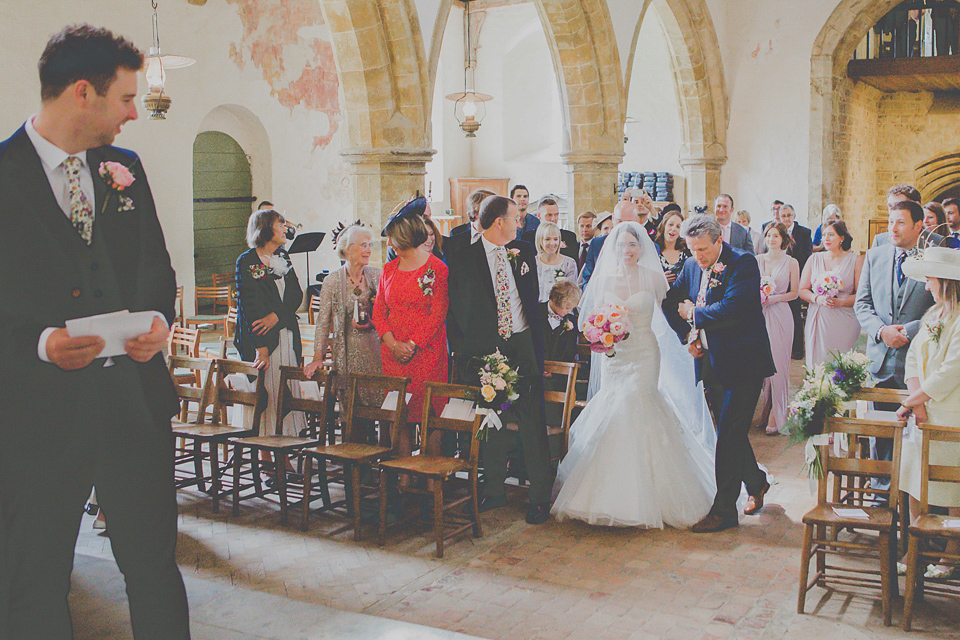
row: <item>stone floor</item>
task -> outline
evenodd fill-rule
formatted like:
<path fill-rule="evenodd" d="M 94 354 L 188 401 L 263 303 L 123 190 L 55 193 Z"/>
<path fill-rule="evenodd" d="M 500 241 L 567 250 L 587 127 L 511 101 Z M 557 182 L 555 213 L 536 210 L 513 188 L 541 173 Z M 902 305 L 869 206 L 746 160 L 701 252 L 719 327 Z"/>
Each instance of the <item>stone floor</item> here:
<path fill-rule="evenodd" d="M 197 638 L 312 638 L 353 637 L 360 638 L 453 637 L 405 625 L 409 623 L 486 638 L 534 639 L 591 638 L 845 638 L 960 638 L 960 607 L 953 601 L 930 597 L 920 605 L 911 635 L 882 625 L 879 600 L 868 592 L 831 592 L 816 587 L 808 594 L 806 615 L 796 615 L 801 516 L 815 501 L 802 468 L 802 448 L 754 429 L 752 438 L 758 457 L 778 479 L 760 516 L 744 518 L 740 527 L 708 536 L 673 530 L 605 529 L 574 522 L 527 526 L 523 521 L 523 492 L 513 491 L 510 506 L 483 515 L 484 537 L 465 537 L 448 545 L 445 559 L 435 560 L 429 535 L 412 530 L 392 537 L 384 548 L 369 540 L 356 544 L 347 533 L 334 534 L 335 524 L 315 520 L 309 533 L 281 526 L 274 505 L 263 501 L 244 502 L 239 519 L 230 516 L 229 504 L 216 516 L 202 493 L 181 492 L 179 560 L 188 583 Z M 125 638 L 122 584 L 110 559 L 109 539 L 92 533 L 87 517 L 76 549 L 79 555 L 73 603 L 79 638 Z M 899 624 L 902 602 L 895 605 L 894 624 Z"/>

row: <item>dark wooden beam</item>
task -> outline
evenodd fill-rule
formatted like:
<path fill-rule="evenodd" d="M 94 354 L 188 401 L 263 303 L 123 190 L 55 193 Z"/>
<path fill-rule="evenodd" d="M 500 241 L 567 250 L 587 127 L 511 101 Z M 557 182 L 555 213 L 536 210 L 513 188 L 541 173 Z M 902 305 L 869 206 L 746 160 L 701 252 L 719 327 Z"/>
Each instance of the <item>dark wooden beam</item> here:
<path fill-rule="evenodd" d="M 939 91 L 960 90 L 960 55 L 945 56 L 894 58 L 884 58 L 865 60 L 852 60 L 848 63 L 847 72 L 851 79 L 862 81 L 884 91 L 916 91 L 920 90 Z"/>

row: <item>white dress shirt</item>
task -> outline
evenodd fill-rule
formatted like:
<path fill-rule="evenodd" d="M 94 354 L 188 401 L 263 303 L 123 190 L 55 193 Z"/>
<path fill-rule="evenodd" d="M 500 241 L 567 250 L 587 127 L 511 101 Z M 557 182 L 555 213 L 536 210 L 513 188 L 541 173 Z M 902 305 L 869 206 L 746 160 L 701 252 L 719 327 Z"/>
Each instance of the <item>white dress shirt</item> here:
<path fill-rule="evenodd" d="M 510 285 L 509 298 L 514 334 L 524 331 L 529 326 L 525 318 L 521 300 L 514 276 L 512 266 L 508 256 L 504 256 L 507 261 L 507 277 Z M 490 272 L 491 280 L 496 290 L 497 256 L 497 250 L 499 246 L 492 243 L 481 235 L 484 248 Z"/>
<path fill-rule="evenodd" d="M 33 116 L 25 122 L 25 130 L 38 155 L 56 201 L 67 218 L 71 217 L 69 185 L 64 163 L 70 156 L 80 159 L 80 187 L 90 205 L 95 208 L 95 194 L 91 168 L 88 163 L 86 151 L 71 155 L 44 138 L 33 126 Z M 58 327 L 46 327 L 40 335 L 37 354 L 41 361 L 51 362 L 47 355 L 46 345 L 49 337 Z M 154 312 L 156 317 L 166 320 L 160 312 Z M 113 363 L 107 359 L 105 366 Z"/>
<path fill-rule="evenodd" d="M 723 242 L 729 244 L 731 237 L 731 228 L 732 222 L 730 222 L 726 225 L 721 225 Z"/>
<path fill-rule="evenodd" d="M 95 196 L 93 180 L 90 167 L 87 161 L 86 151 L 75 154 L 69 154 L 41 136 L 34 127 L 31 118 L 25 123 L 25 130 L 38 155 L 56 200 L 64 214 L 69 218 L 71 215 L 69 186 L 64 162 L 70 157 L 77 157 L 80 162 L 79 176 L 81 189 L 90 205 L 95 208 Z"/>

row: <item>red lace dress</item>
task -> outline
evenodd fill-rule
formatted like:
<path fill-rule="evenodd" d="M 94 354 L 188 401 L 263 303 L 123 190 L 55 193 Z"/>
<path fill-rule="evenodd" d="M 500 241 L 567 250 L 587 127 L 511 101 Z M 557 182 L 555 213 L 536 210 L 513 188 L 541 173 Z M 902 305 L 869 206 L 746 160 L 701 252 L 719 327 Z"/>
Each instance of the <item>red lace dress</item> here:
<path fill-rule="evenodd" d="M 419 349 L 406 365 L 398 362 L 386 344 L 381 344 L 382 371 L 384 375 L 410 378 L 412 382 L 406 390 L 413 395 L 408 405 L 408 422 L 418 422 L 422 419 L 424 388 L 425 381 L 447 382 L 448 376 L 448 359 L 445 321 L 448 307 L 448 268 L 441 260 L 430 254 L 426 263 L 416 271 L 400 271 L 398 258 L 384 265 L 379 282 L 373 315 L 374 324 L 380 337 L 391 331 L 397 341 L 413 340 Z M 442 400 L 433 408 L 439 413 L 444 405 Z"/>

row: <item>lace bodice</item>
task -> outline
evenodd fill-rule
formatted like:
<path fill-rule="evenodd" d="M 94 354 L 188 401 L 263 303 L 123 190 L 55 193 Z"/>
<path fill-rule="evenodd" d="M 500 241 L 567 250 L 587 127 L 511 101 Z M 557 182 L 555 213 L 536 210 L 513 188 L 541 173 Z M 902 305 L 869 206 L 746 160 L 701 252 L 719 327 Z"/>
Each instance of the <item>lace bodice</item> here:
<path fill-rule="evenodd" d="M 657 302 L 653 294 L 642 290 L 624 301 L 611 298 L 610 303 L 621 304 L 627 311 L 631 329 L 630 336 L 616 345 L 616 356 L 604 359 L 605 370 L 610 372 L 601 383 L 606 384 L 608 375 L 620 376 L 627 375 L 635 375 L 652 376 L 649 381 L 656 387 L 659 368 L 659 347 L 651 325 L 653 313 Z M 616 384 L 622 384 L 619 380 Z"/>

